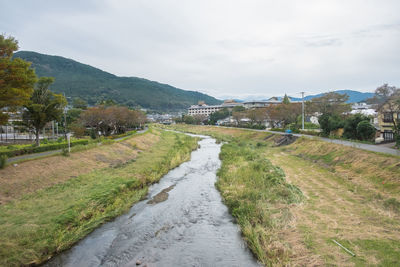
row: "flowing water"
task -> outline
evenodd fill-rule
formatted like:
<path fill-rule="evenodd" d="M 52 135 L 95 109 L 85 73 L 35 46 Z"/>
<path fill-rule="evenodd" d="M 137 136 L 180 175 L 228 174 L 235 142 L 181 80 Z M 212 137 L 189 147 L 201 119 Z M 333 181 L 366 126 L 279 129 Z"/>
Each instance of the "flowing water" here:
<path fill-rule="evenodd" d="M 59 255 L 45 265 L 48 266 L 183 266 L 258 266 L 257 262 L 242 240 L 239 229 L 227 208 L 222 202 L 220 195 L 214 185 L 216 181 L 216 173 L 220 166 L 219 154 L 221 146 L 213 139 L 202 135 L 203 139 L 199 142 L 200 148 L 192 153 L 191 160 L 182 164 L 164 176 L 159 183 L 150 187 L 148 198 L 134 205 L 127 214 L 121 216 L 97 229 L 69 250 Z"/>

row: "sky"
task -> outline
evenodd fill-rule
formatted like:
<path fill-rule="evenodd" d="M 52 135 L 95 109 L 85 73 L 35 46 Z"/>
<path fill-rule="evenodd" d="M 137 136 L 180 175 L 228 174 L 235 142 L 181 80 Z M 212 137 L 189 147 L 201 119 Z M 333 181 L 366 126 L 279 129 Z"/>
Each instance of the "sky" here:
<path fill-rule="evenodd" d="M 189 0 L 71 0 L 67 1 L 35 0 L 0 0 L 0 33 L 13 36 L 19 41 L 20 49 L 70 58 L 120 76 L 136 76 L 169 84 L 182 89 L 203 92 L 219 98 L 261 98 L 286 94 L 299 98 L 301 90 L 307 95 L 343 89 L 371 92 L 384 83 L 400 86 L 400 1 L 396 0 Z"/>

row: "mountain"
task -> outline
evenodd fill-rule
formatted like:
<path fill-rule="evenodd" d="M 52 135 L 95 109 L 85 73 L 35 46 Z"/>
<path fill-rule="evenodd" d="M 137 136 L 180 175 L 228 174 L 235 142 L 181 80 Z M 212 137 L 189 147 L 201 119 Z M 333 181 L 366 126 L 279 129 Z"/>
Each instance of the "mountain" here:
<path fill-rule="evenodd" d="M 347 103 L 356 103 L 365 101 L 365 100 L 374 96 L 374 93 L 368 92 L 362 92 L 351 90 L 337 90 L 333 92 L 335 92 L 341 94 L 347 94 L 349 97 L 349 101 L 348 99 Z M 325 93 L 323 93 L 319 94 L 306 96 L 305 95 L 304 100 L 310 100 L 314 98 L 322 96 Z M 290 97 L 291 100 L 294 101 L 300 101 L 303 99 L 299 98 Z"/>
<path fill-rule="evenodd" d="M 133 107 L 139 107 L 154 111 L 162 112 L 167 111 L 182 111 L 187 109 L 190 105 L 195 104 L 199 101 L 204 101 L 210 105 L 220 104 L 222 101 L 208 95 L 199 92 L 182 90 L 172 86 L 141 78 L 133 77 L 119 77 L 96 68 L 73 60 L 58 56 L 53 56 L 27 51 L 19 51 L 13 55 L 33 63 L 31 64 L 39 77 L 46 76 L 54 77 L 55 81 L 50 88 L 55 92 L 65 94 L 69 100 L 74 98 L 79 97 L 87 101 L 91 106 L 103 100 L 112 99 L 118 103 Z"/>

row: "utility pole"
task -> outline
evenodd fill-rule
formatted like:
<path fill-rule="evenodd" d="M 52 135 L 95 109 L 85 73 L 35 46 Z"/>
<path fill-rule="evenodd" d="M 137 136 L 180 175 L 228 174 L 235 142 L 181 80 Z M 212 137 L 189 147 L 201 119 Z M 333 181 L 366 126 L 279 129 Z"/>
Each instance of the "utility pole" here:
<path fill-rule="evenodd" d="M 67 140 L 67 123 L 66 119 L 67 111 L 67 106 L 65 106 L 64 109 L 64 135 L 66 142 Z M 65 93 L 63 94 L 64 96 L 65 99 Z"/>
<path fill-rule="evenodd" d="M 302 130 L 304 130 L 304 93 L 306 92 L 301 92 L 302 96 Z"/>

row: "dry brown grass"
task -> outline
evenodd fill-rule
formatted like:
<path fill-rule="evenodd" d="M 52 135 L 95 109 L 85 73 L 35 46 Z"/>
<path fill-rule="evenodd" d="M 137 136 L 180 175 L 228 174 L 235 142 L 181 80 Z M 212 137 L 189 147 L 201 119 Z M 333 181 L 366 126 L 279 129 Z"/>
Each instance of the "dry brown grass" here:
<path fill-rule="evenodd" d="M 135 136 L 120 142 L 107 145 L 99 145 L 98 147 L 83 151 L 71 153 L 70 157 L 64 157 L 60 155 L 23 162 L 19 163 L 17 167 L 11 165 L 0 171 L 0 204 L 6 203 L 12 200 L 17 199 L 29 193 L 58 184 L 82 174 L 88 173 L 96 169 L 109 167 L 124 163 L 130 160 L 135 159 L 139 151 L 148 149 L 160 139 L 159 135 L 152 133 L 148 133 L 143 135 Z"/>
<path fill-rule="evenodd" d="M 370 172 L 378 172 L 388 179 L 393 180 L 388 173 L 392 172 L 390 168 L 398 159 L 361 151 L 353 151 L 344 147 L 344 151 L 339 151 L 342 147 L 332 144 L 322 144 L 317 150 L 315 144 L 304 145 L 304 141 L 290 146 L 288 151 L 282 152 L 282 148 L 275 148 L 267 152 L 266 156 L 275 164 L 280 166 L 286 173 L 288 180 L 299 187 L 307 198 L 307 201 L 303 204 L 291 209 L 293 216 L 292 225 L 281 234 L 292 250 L 291 260 L 294 266 L 326 265 L 345 266 L 355 266 L 353 258 L 331 242 L 332 239 L 343 240 L 354 243 L 353 249 L 357 256 L 367 263 L 372 265 L 379 264 L 381 259 L 377 255 L 354 244 L 360 240 L 396 240 L 400 242 L 399 230 L 400 226 L 398 222 L 400 218 L 399 214 L 384 209 L 382 205 L 372 197 L 378 193 L 385 197 L 393 197 L 397 195 L 376 186 L 374 180 L 365 179 L 354 165 L 344 168 L 342 162 L 355 164 L 364 168 Z M 310 158 L 294 156 L 300 152 L 309 155 L 326 155 L 333 151 L 343 153 L 340 159 L 336 157 L 333 171 L 324 167 L 320 162 Z M 369 166 L 372 156 L 376 156 L 380 166 Z M 354 159 L 356 153 L 360 159 Z M 345 168 L 345 172 L 336 171 Z"/>

